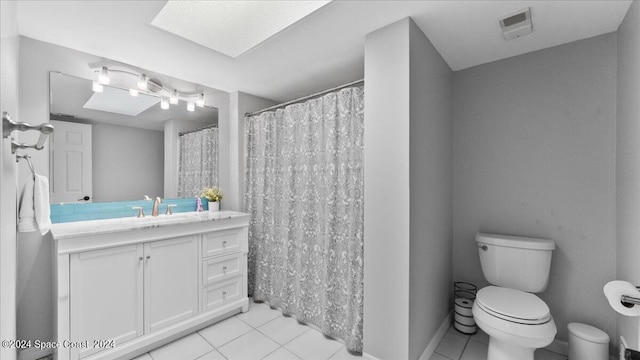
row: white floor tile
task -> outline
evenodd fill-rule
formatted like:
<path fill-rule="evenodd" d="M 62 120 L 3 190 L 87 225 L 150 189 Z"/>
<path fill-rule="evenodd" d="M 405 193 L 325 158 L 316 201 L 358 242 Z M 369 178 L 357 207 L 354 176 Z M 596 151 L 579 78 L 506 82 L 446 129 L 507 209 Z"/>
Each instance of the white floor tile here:
<path fill-rule="evenodd" d="M 280 346 L 275 342 L 256 330 L 254 330 L 224 345 L 217 350 L 229 360 L 246 360 L 261 359 L 275 350 Z"/>
<path fill-rule="evenodd" d="M 341 349 L 330 358 L 330 360 L 361 360 L 363 359 L 361 355 L 355 355 L 350 353 L 346 348 L 347 347 L 344 347 Z"/>
<path fill-rule="evenodd" d="M 281 316 L 260 326 L 258 330 L 280 344 L 285 344 L 287 343 L 296 337 L 311 329 L 309 327 L 301 324 L 295 319 L 290 317 Z"/>
<path fill-rule="evenodd" d="M 489 335 L 488 335 L 483 331 L 479 328 L 478 328 L 476 334 L 470 336 L 470 340 L 471 339 L 478 341 L 482 343 L 487 344 L 489 343 Z"/>
<path fill-rule="evenodd" d="M 253 328 L 236 317 L 231 317 L 199 331 L 200 334 L 212 345 L 217 348 L 253 330 Z"/>
<path fill-rule="evenodd" d="M 250 308 L 250 311 L 235 316 L 250 325 L 254 327 L 258 327 L 280 316 L 283 316 L 281 312 L 270 308 L 267 304 L 258 304 Z"/>
<path fill-rule="evenodd" d="M 299 360 L 301 359 L 284 348 L 280 348 L 266 357 L 262 360 Z"/>
<path fill-rule="evenodd" d="M 466 336 L 462 336 L 451 332 L 447 332 L 437 347 L 436 352 L 449 358 L 454 360 L 458 360 L 460 357 L 468 339 Z"/>
<path fill-rule="evenodd" d="M 566 360 L 568 356 L 561 355 L 551 351 L 544 349 L 537 349 L 534 354 L 535 360 Z"/>
<path fill-rule="evenodd" d="M 444 356 L 437 353 L 435 353 L 431 356 L 430 360 L 452 360 Z"/>
<path fill-rule="evenodd" d="M 153 360 L 151 356 L 147 353 L 144 354 L 139 356 L 131 360 Z"/>
<path fill-rule="evenodd" d="M 217 351 L 215 350 L 212 351 L 206 354 L 201 357 L 197 358 L 197 360 L 226 360 L 226 358 Z"/>
<path fill-rule="evenodd" d="M 343 346 L 340 342 L 327 338 L 318 331 L 311 329 L 285 345 L 287 349 L 304 360 L 327 360 L 337 352 Z"/>
<path fill-rule="evenodd" d="M 460 360 L 487 360 L 488 345 L 484 343 L 471 339 L 470 339 L 467 344 L 461 357 Z"/>
<path fill-rule="evenodd" d="M 215 349 L 203 338 L 197 333 L 192 334 L 184 337 L 150 352 L 151 357 L 155 360 L 173 360 L 177 359 L 186 360 L 193 360 Z"/>

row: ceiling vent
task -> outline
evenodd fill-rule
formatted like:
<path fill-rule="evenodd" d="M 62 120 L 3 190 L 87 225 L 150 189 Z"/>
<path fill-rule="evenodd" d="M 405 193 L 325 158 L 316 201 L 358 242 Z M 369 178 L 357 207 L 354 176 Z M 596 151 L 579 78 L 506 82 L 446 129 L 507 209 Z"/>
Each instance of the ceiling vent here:
<path fill-rule="evenodd" d="M 532 33 L 532 25 L 530 12 L 530 8 L 526 8 L 499 20 L 503 32 L 503 36 L 505 40 L 511 40 Z"/>

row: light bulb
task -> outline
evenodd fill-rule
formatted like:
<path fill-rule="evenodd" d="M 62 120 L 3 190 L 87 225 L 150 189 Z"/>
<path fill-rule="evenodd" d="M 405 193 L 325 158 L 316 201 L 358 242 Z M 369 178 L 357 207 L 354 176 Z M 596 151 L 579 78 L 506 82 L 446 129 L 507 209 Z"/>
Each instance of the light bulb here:
<path fill-rule="evenodd" d="M 174 104 L 174 105 L 179 103 L 178 94 L 176 90 L 175 89 L 171 91 L 170 99 L 169 100 L 170 104 Z"/>
<path fill-rule="evenodd" d="M 161 100 L 161 109 L 165 110 L 169 109 L 170 105 L 169 106 L 169 101 L 166 97 L 162 97 Z"/>
<path fill-rule="evenodd" d="M 148 90 L 147 85 L 147 78 L 145 74 L 141 74 L 138 78 L 137 85 L 140 90 Z"/>
<path fill-rule="evenodd" d="M 188 102 L 187 105 L 187 109 L 190 113 L 191 112 L 195 111 L 195 104 L 192 102 Z"/>
<path fill-rule="evenodd" d="M 97 81 L 93 81 L 92 84 L 92 90 L 97 93 L 102 93 L 103 91 L 103 85 L 101 84 Z"/>
<path fill-rule="evenodd" d="M 204 94 L 202 93 L 200 94 L 198 94 L 198 99 L 197 97 L 196 105 L 199 107 L 203 107 L 204 105 Z"/>
<path fill-rule="evenodd" d="M 99 72 L 98 81 L 101 84 L 106 85 L 110 84 L 110 80 L 108 71 L 107 67 L 103 66 L 100 70 Z"/>
<path fill-rule="evenodd" d="M 139 91 L 135 89 L 129 89 L 129 94 L 132 96 L 137 97 L 139 95 Z"/>

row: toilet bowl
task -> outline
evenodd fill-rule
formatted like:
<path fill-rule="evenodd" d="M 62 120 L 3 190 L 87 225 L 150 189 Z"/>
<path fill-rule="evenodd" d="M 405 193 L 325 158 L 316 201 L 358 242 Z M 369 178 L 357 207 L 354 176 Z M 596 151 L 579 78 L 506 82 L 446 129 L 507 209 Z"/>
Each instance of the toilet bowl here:
<path fill-rule="evenodd" d="M 556 326 L 546 304 L 535 295 L 517 290 L 492 286 L 488 286 L 479 291 L 472 310 L 474 318 L 481 329 L 490 336 L 490 341 L 487 360 L 534 360 L 534 351 L 538 348 L 544 347 L 552 343 L 557 332 Z"/>
<path fill-rule="evenodd" d="M 472 310 L 473 317 L 478 326 L 490 336 L 487 360 L 534 360 L 534 353 L 537 348 L 545 347 L 553 342 L 557 330 L 548 306 L 534 294 L 545 290 L 548 283 L 552 251 L 556 248 L 553 240 L 506 235 L 477 233 L 476 240 L 483 274 L 491 285 L 478 291 Z"/>

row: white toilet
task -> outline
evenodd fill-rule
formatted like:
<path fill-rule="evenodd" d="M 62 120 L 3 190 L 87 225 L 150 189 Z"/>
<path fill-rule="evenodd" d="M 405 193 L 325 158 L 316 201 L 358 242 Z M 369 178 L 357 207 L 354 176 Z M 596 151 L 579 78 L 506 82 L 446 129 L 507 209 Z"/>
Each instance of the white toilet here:
<path fill-rule="evenodd" d="M 533 293 L 545 291 L 548 281 L 552 252 L 556 248 L 553 240 L 482 233 L 477 233 L 476 238 L 483 274 L 491 285 L 481 289 L 477 294 L 472 310 L 473 316 L 477 324 L 490 338 L 487 360 L 534 360 L 534 351 L 538 348 L 544 347 L 552 343 L 557 332 L 555 323 L 546 304 Z"/>

